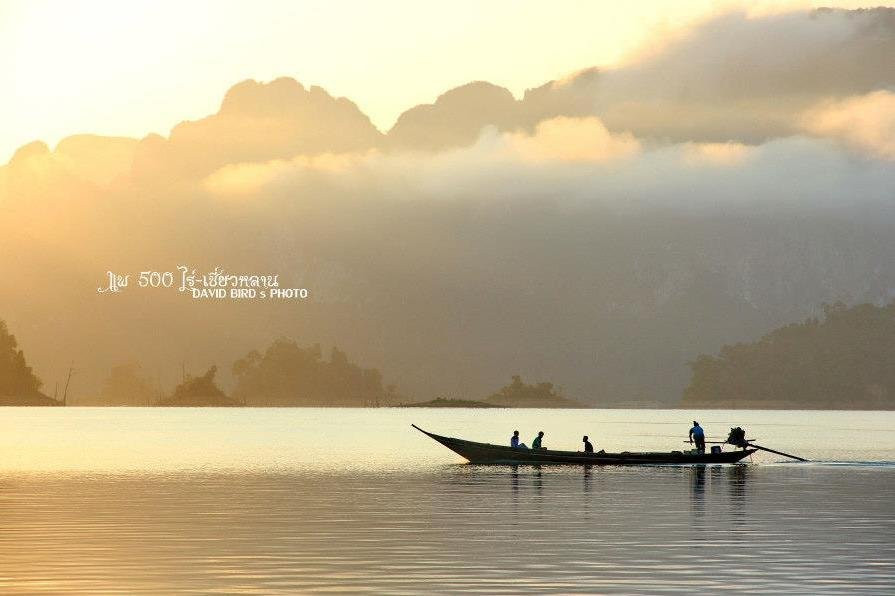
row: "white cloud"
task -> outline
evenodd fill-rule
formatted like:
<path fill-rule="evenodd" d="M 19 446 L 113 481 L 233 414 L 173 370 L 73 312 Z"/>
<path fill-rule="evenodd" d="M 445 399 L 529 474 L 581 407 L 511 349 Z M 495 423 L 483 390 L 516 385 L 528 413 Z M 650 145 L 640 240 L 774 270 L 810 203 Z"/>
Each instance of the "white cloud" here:
<path fill-rule="evenodd" d="M 578 118 L 558 117 L 538 123 L 534 136 L 518 133 L 505 135 L 505 140 L 510 150 L 525 160 L 544 161 L 599 162 L 635 156 L 641 149 L 641 144 L 634 136 L 627 132 L 612 134 L 597 117 Z"/>
<path fill-rule="evenodd" d="M 850 97 L 842 100 L 825 102 L 807 111 L 803 119 L 803 125 L 806 131 L 812 134 L 832 138 L 856 149 L 861 150 L 886 159 L 895 160 L 895 93 L 885 90 L 881 90 L 863 95 Z"/>

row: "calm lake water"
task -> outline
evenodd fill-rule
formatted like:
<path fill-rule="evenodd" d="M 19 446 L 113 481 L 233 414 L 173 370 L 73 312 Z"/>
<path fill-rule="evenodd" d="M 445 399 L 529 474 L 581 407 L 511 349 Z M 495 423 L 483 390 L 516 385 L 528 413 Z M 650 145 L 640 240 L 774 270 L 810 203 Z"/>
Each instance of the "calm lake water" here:
<path fill-rule="evenodd" d="M 283 593 L 339 591 L 387 593 L 456 592 L 666 593 L 675 592 L 895 593 L 895 414 L 879 412 L 806 412 L 633 410 L 279 409 L 2 408 L 0 418 L 0 590 L 6 592 Z M 605 450 L 679 450 L 695 416 L 712 436 L 723 438 L 731 426 L 742 426 L 762 444 L 813 459 L 805 465 L 763 452 L 743 466 L 590 467 L 473 466 L 409 427 L 411 422 L 438 433 L 503 444 L 517 427 L 526 441 L 544 429 L 546 446 L 575 450 L 583 433 Z"/>

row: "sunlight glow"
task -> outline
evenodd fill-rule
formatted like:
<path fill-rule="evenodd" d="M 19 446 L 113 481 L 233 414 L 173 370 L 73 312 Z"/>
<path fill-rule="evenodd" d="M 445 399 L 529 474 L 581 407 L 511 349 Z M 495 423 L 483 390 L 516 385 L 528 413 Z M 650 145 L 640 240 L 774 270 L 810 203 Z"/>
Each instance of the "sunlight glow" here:
<path fill-rule="evenodd" d="M 273 0 L 258 2 L 148 2 L 8 0 L 0 7 L 0 84 L 6 92 L 0 95 L 0 162 L 5 162 L 18 147 L 39 138 L 53 147 L 63 137 L 81 132 L 141 137 L 152 131 L 165 135 L 182 118 L 199 118 L 215 112 L 226 89 L 243 78 L 266 80 L 289 75 L 304 83 L 321 85 L 334 95 L 350 97 L 382 130 L 389 128 L 402 110 L 431 100 L 451 87 L 473 80 L 489 80 L 520 95 L 525 89 L 592 65 L 610 66 L 638 48 L 655 43 L 708 14 L 744 5 L 753 10 L 783 10 L 822 4 L 798 1 L 750 3 L 732 2 L 646 0 L 636 3 L 561 1 L 416 3 L 396 2 L 292 2 Z M 822 3 L 855 7 L 857 1 Z"/>

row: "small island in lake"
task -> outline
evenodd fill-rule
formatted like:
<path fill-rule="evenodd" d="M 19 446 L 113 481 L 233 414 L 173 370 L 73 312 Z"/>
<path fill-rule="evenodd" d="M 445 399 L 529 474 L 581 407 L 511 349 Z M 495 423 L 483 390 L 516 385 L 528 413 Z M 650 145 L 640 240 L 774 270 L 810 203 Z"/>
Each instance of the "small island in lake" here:
<path fill-rule="evenodd" d="M 510 383 L 488 397 L 480 401 L 459 399 L 439 398 L 425 402 L 421 402 L 401 404 L 400 407 L 430 407 L 453 408 L 459 407 L 476 408 L 583 408 L 587 406 L 563 396 L 560 391 L 550 382 L 541 382 L 533 385 L 524 383 L 520 375 L 514 375 Z"/>
<path fill-rule="evenodd" d="M 496 405 L 480 401 L 460 399 L 446 398 L 439 397 L 435 399 L 424 402 L 416 402 L 401 404 L 397 407 L 424 407 L 447 408 L 497 408 L 502 406 Z"/>
<path fill-rule="evenodd" d="M 519 375 L 514 375 L 510 383 L 487 398 L 484 402 L 501 407 L 526 408 L 580 408 L 589 407 L 563 396 L 561 390 L 549 382 L 542 382 L 535 384 L 525 384 Z"/>
<path fill-rule="evenodd" d="M 188 375 L 182 383 L 176 387 L 172 396 L 158 401 L 156 405 L 162 407 L 229 407 L 240 406 L 244 404 L 226 395 L 217 385 L 214 380 L 217 370 L 217 366 L 211 366 L 203 375 L 196 377 Z"/>

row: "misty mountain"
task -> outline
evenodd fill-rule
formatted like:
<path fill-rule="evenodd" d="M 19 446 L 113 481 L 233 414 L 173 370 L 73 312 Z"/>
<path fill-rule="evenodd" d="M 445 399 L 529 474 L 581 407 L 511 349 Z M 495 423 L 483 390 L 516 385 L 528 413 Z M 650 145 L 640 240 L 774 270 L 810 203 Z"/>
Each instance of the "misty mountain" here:
<path fill-rule="evenodd" d="M 134 165 L 137 171 L 162 172 L 169 176 L 207 174 L 226 164 L 263 161 L 294 156 L 361 151 L 377 146 L 381 141 L 382 135 L 354 103 L 344 98 L 335 98 L 315 85 L 307 89 L 292 78 L 279 78 L 265 85 L 248 79 L 232 87 L 225 96 L 218 113 L 200 120 L 182 122 L 173 128 L 168 140 L 154 140 L 144 151 Z"/>
<path fill-rule="evenodd" d="M 438 150 L 472 145 L 478 138 L 483 128 L 493 126 L 502 131 L 513 130 L 519 126 L 518 103 L 508 89 L 486 82 L 479 81 L 452 89 L 438 97 L 433 104 L 418 105 L 402 113 L 388 134 L 389 147 L 396 149 L 423 150 Z"/>
<path fill-rule="evenodd" d="M 288 335 L 302 345 L 338 345 L 410 398 L 480 397 L 515 374 L 554 381 L 570 399 L 593 404 L 677 404 L 689 377 L 688 360 L 817 313 L 823 303 L 886 303 L 895 295 L 895 169 L 891 151 L 895 119 L 894 71 L 880 58 L 893 42 L 892 9 L 865 11 L 824 11 L 752 18 L 729 14 L 707 22 L 675 42 L 613 71 L 591 69 L 529 91 L 520 99 L 490 83 L 471 83 L 407 111 L 388 133 L 379 132 L 353 103 L 289 79 L 239 83 L 226 94 L 218 113 L 139 140 L 77 135 L 52 148 L 38 141 L 22 148 L 0 172 L 0 310 L 45 386 L 55 384 L 74 359 L 78 372 L 69 395 L 98 396 L 110 368 L 133 361 L 167 393 L 186 370 L 194 374 L 220 363 L 218 381 L 225 392 L 235 385 L 226 369 L 249 350 Z M 308 301 L 202 301 L 173 290 L 130 287 L 118 295 L 100 294 L 107 272 L 172 271 L 181 263 L 207 272 L 218 265 L 233 273 L 279 274 L 284 286 L 311 289 Z"/>
<path fill-rule="evenodd" d="M 417 106 L 403 113 L 388 135 L 397 147 L 417 149 L 441 149 L 471 143 L 483 126 L 494 125 L 498 130 L 531 129 L 539 122 L 559 116 L 577 117 L 597 116 L 613 131 L 631 131 L 635 136 L 685 141 L 758 143 L 767 139 L 800 133 L 802 112 L 819 100 L 863 94 L 879 89 L 895 89 L 895 8 L 879 8 L 850 11 L 831 9 L 749 18 L 736 13 L 718 15 L 672 42 L 660 52 L 647 53 L 638 60 L 615 69 L 591 68 L 527 91 L 522 99 L 516 101 L 506 89 L 478 81 L 446 92 L 432 104 Z"/>

